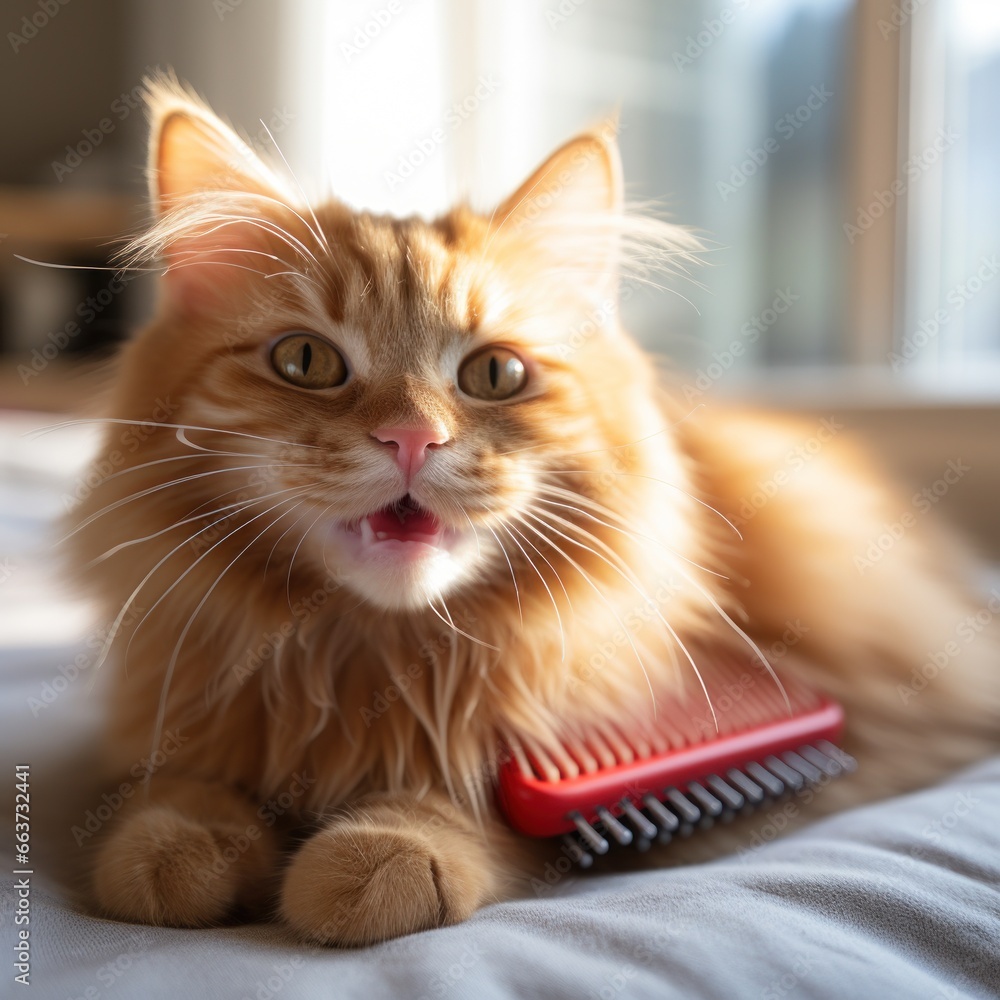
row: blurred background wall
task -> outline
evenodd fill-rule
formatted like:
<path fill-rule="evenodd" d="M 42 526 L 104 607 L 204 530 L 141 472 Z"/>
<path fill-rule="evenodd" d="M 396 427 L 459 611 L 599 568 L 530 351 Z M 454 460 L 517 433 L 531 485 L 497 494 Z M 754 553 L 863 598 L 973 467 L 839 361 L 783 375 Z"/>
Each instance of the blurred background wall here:
<path fill-rule="evenodd" d="M 994 502 L 1000 491 L 1000 92 L 1000 4 L 993 0 L 562 0 L 378 0 L 353 2 L 237 0 L 6 0 L 0 15 L 0 135 L 0 403 L 50 409 L 75 407 L 92 392 L 90 361 L 101 358 L 150 309 L 152 279 L 145 275 L 120 287 L 107 267 L 116 239 L 143 223 L 145 122 L 139 99 L 144 74 L 171 67 L 266 154 L 278 147 L 307 191 L 380 211 L 433 214 L 461 196 L 487 208 L 571 133 L 617 110 L 629 196 L 696 228 L 707 240 L 706 268 L 661 290 L 625 286 L 622 309 L 633 332 L 677 372 L 692 406 L 738 397 L 820 416 L 836 412 L 870 439 L 888 464 L 918 487 L 934 481 L 950 459 L 967 462 L 972 470 L 941 502 L 1000 557 Z"/>

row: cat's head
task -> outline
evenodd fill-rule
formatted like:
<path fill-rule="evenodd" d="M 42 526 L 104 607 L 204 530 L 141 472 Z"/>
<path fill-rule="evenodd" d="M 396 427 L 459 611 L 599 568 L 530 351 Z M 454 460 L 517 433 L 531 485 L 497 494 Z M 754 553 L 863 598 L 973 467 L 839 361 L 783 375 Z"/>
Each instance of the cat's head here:
<path fill-rule="evenodd" d="M 514 194 L 486 214 L 460 207 L 431 222 L 358 213 L 336 200 L 310 206 L 294 182 L 285 179 L 202 105 L 169 83 L 153 85 L 150 173 L 155 225 L 131 247 L 132 260 L 165 263 L 159 316 L 128 350 L 122 375 L 125 381 L 178 403 L 171 422 L 232 433 L 214 438 L 191 431 L 184 440 L 234 454 L 217 460 L 232 467 L 258 462 L 267 469 L 253 513 L 275 558 L 328 571 L 359 598 L 386 609 L 415 609 L 465 586 L 501 587 L 534 571 L 545 578 L 558 552 L 586 563 L 610 531 L 611 510 L 622 513 L 609 475 L 636 475 L 626 487 L 637 493 L 641 476 L 681 482 L 647 362 L 619 328 L 615 307 L 619 273 L 634 244 L 664 254 L 688 254 L 691 237 L 660 223 L 637 223 L 623 212 L 621 171 L 613 124 L 587 132 L 558 149 Z M 665 535 L 682 550 L 680 498 L 663 489 L 658 495 Z M 205 478 L 189 483 L 207 502 L 221 487 Z"/>

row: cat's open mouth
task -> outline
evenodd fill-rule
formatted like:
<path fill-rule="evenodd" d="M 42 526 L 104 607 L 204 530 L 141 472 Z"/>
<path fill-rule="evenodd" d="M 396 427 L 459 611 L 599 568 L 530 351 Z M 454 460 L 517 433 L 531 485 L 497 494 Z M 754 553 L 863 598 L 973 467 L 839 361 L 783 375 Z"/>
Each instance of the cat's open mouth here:
<path fill-rule="evenodd" d="M 408 493 L 400 500 L 368 515 L 358 523 L 363 545 L 369 545 L 389 542 L 418 543 L 437 547 L 442 537 L 442 526 L 433 514 L 420 506 Z"/>
<path fill-rule="evenodd" d="M 393 502 L 352 520 L 334 520 L 326 537 L 334 551 L 323 554 L 323 565 L 330 570 L 332 560 L 341 579 L 360 595 L 383 607 L 396 609 L 424 607 L 427 601 L 474 567 L 479 557 L 480 549 L 477 532 L 449 525 L 410 493 Z"/>

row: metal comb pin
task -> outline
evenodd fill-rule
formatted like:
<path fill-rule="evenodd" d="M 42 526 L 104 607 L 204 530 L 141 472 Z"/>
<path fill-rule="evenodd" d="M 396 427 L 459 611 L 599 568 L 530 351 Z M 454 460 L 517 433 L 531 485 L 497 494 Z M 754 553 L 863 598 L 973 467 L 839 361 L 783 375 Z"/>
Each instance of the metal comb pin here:
<path fill-rule="evenodd" d="M 823 772 L 805 759 L 802 755 L 794 751 L 788 751 L 781 754 L 781 759 L 789 766 L 800 773 L 805 778 L 808 783 L 815 784 L 823 779 Z"/>
<path fill-rule="evenodd" d="M 751 762 L 746 765 L 745 770 L 764 790 L 769 795 L 773 797 L 777 797 L 783 794 L 785 787 L 783 783 L 760 764 L 756 762 Z"/>
<path fill-rule="evenodd" d="M 672 787 L 666 790 L 664 794 L 667 801 L 673 808 L 685 825 L 693 826 L 701 819 L 701 810 L 676 788 Z M 683 827 L 681 833 L 683 834 Z"/>
<path fill-rule="evenodd" d="M 643 797 L 643 803 L 649 811 L 659 828 L 658 839 L 664 843 L 668 842 L 673 834 L 679 830 L 680 823 L 676 815 L 669 810 L 653 794 L 648 794 Z"/>
<path fill-rule="evenodd" d="M 562 838 L 565 850 L 570 858 L 580 867 L 584 869 L 590 868 L 594 862 L 593 856 L 580 845 L 574 834 L 567 834 Z"/>
<path fill-rule="evenodd" d="M 857 768 L 857 762 L 852 756 L 833 744 L 826 740 L 818 740 L 815 745 L 818 749 L 838 763 L 846 773 L 853 773 Z"/>
<path fill-rule="evenodd" d="M 739 790 L 751 805 L 759 805 L 764 799 L 764 791 L 757 783 L 737 769 L 733 768 L 727 771 L 726 776 L 734 787 Z"/>
<path fill-rule="evenodd" d="M 654 840 L 658 835 L 658 828 L 626 797 L 620 801 L 620 807 L 624 816 L 628 819 L 639 838 L 636 842 L 636 847 L 640 846 L 640 841 L 644 840 L 648 842 Z"/>
<path fill-rule="evenodd" d="M 583 841 L 594 853 L 601 855 L 606 854 L 610 848 L 606 839 L 589 823 L 583 817 L 579 812 L 573 811 L 567 817 L 573 822 Z"/>
<path fill-rule="evenodd" d="M 627 828 L 616 818 L 611 813 L 606 807 L 597 807 L 596 814 L 606 830 L 619 845 L 626 846 L 632 843 L 633 837 L 632 831 Z"/>
<path fill-rule="evenodd" d="M 694 781 L 688 783 L 687 791 L 691 798 L 695 801 L 702 812 L 702 816 L 698 823 L 699 828 L 705 830 L 709 829 L 715 824 L 716 820 L 724 817 L 725 811 L 720 800 L 710 792 L 699 782 Z"/>
<path fill-rule="evenodd" d="M 793 791 L 799 791 L 805 784 L 804 778 L 795 770 L 773 755 L 769 755 L 763 762 L 765 766 L 789 788 Z"/>
<path fill-rule="evenodd" d="M 837 761 L 822 752 L 815 747 L 808 745 L 799 748 L 798 752 L 807 760 L 829 777 L 838 777 L 843 773 L 843 769 Z"/>
<path fill-rule="evenodd" d="M 708 777 L 705 782 L 724 804 L 727 809 L 736 812 L 743 808 L 746 802 L 745 796 L 738 791 L 720 777 L 713 774 Z"/>

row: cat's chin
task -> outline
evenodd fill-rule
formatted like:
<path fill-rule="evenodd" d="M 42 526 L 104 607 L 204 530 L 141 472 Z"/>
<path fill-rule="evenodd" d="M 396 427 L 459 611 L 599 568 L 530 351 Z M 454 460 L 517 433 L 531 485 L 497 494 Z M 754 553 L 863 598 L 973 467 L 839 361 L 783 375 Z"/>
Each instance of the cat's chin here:
<path fill-rule="evenodd" d="M 428 602 L 445 594 L 471 570 L 477 549 L 469 531 L 460 531 L 447 526 L 408 497 L 357 520 L 332 522 L 327 533 L 326 565 L 335 566 L 337 579 L 360 597 L 387 610 L 415 610 L 427 606 Z"/>

